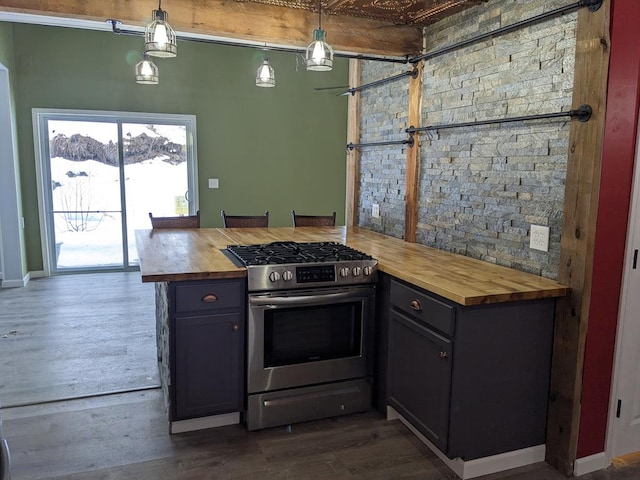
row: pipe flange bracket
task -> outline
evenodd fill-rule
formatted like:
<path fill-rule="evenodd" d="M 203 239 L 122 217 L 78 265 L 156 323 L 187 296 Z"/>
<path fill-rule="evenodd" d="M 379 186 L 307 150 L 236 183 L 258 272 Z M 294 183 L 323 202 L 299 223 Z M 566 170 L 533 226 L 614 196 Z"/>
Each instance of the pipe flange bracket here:
<path fill-rule="evenodd" d="M 580 122 L 585 122 L 589 121 L 592 115 L 593 111 L 591 106 L 587 104 L 585 104 L 580 106 L 578 110 L 576 112 L 576 116 Z"/>
<path fill-rule="evenodd" d="M 590 12 L 595 12 L 599 10 L 602 5 L 603 1 L 601 0 L 584 0 L 584 4 L 589 7 L 588 8 Z"/>

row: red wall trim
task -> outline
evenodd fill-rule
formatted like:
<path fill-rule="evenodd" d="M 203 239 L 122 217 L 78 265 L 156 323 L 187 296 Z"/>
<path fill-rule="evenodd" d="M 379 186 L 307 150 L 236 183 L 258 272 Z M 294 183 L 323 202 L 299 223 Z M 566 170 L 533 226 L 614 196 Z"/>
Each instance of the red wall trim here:
<path fill-rule="evenodd" d="M 611 45 L 601 180 L 596 230 L 593 277 L 584 364 L 582 401 L 578 436 L 577 459 L 604 451 L 614 355 L 618 313 L 633 175 L 640 93 L 640 0 L 612 0 L 611 35 Z"/>

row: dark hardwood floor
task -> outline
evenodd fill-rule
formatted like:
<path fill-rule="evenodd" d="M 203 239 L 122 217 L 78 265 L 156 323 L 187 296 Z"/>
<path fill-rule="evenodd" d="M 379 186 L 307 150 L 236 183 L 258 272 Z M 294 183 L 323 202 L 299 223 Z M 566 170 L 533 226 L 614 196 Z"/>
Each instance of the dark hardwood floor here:
<path fill-rule="evenodd" d="M 4 403 L 1 412 L 4 430 L 12 452 L 12 480 L 64 479 L 73 480 L 239 479 L 286 480 L 300 479 L 361 480 L 393 479 L 452 480 L 458 478 L 399 422 L 386 420 L 375 411 L 294 425 L 289 432 L 284 426 L 249 433 L 240 425 L 173 435 L 169 434 L 161 391 L 157 387 L 148 390 L 93 396 L 85 398 L 9 407 Z M 74 304 L 78 323 L 98 312 L 85 315 L 75 296 L 68 293 L 69 287 L 82 290 L 83 305 L 95 306 L 95 296 L 105 299 L 110 288 L 121 281 L 121 289 L 114 288 L 113 301 L 105 301 L 101 308 L 105 310 L 119 302 L 130 305 L 117 315 L 102 312 L 105 318 L 125 317 L 130 319 L 112 332 L 114 339 L 99 337 L 104 344 L 113 345 L 124 341 L 121 331 L 129 325 L 137 342 L 149 345 L 135 347 L 139 353 L 149 351 L 155 368 L 155 340 L 137 332 L 138 328 L 132 321 L 133 303 L 145 303 L 147 293 L 135 291 L 140 274 L 101 274 L 103 277 L 87 276 L 64 277 L 59 284 L 39 282 L 31 287 L 46 290 L 52 284 L 49 309 L 25 291 L 0 291 L 0 400 L 5 393 L 5 387 L 19 383 L 4 376 L 31 374 L 8 356 L 21 355 L 21 361 L 42 365 L 47 359 L 36 359 L 41 355 L 55 355 L 56 349 L 38 345 L 38 338 L 44 343 L 62 323 L 67 329 L 83 327 L 57 318 L 63 304 Z M 77 363 L 68 355 L 62 355 L 77 377 L 99 375 L 102 370 L 92 370 L 91 363 L 100 361 L 101 349 L 70 334 L 75 352 L 84 363 Z M 544 463 L 479 478 L 483 480 L 561 480 L 565 477 Z M 631 462 L 580 478 L 586 480 L 640 480 L 640 461 Z M 138 370 L 138 366 L 125 355 L 115 355 L 109 361 L 115 371 Z M 6 348 L 7 340 L 34 331 L 23 348 Z M 30 386 L 25 391 L 41 391 L 36 382 L 47 377 L 43 375 L 21 380 Z M 151 288 L 150 322 L 153 331 L 153 296 Z M 105 323 L 96 320 L 93 329 L 102 332 Z M 108 380 L 115 390 L 122 389 L 115 380 Z M 34 316 L 40 327 L 31 327 Z M 3 308 L 8 305 L 13 313 L 9 315 Z M 71 392 L 54 386 L 55 391 Z"/>

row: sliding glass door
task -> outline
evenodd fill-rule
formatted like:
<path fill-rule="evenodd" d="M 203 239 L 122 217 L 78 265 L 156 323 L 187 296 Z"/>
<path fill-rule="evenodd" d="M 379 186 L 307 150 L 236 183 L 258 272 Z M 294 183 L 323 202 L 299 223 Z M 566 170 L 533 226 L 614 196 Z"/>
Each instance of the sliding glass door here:
<path fill-rule="evenodd" d="M 151 115 L 105 112 L 75 112 L 42 110 L 36 109 L 34 115 L 39 151 L 39 191 L 43 250 L 50 273 L 137 268 L 138 260 L 135 244 L 135 230 L 150 228 L 149 211 L 158 216 L 195 214 L 197 201 L 194 141 L 195 133 L 195 117 L 179 115 Z"/>

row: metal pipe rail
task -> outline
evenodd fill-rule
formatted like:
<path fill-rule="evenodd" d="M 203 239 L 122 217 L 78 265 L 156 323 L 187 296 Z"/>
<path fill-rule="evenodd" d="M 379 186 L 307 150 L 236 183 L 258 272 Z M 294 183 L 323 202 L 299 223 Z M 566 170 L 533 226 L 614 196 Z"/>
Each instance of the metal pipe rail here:
<path fill-rule="evenodd" d="M 356 144 L 352 143 L 347 144 L 347 149 L 351 152 L 354 148 L 358 148 L 372 146 L 398 145 L 406 144 L 410 147 L 414 147 L 414 142 L 413 133 L 410 133 L 410 138 L 405 140 L 391 141 L 376 142 L 364 143 L 360 143 Z"/>
<path fill-rule="evenodd" d="M 420 127 L 408 127 L 405 131 L 410 134 L 434 130 L 494 124 L 527 121 L 563 117 L 575 117 L 581 122 L 587 122 L 591 118 L 592 112 L 592 107 L 587 104 L 581 106 L 577 109 L 563 112 L 557 112 L 524 116 L 506 118 L 475 121 L 451 124 L 443 124 Z"/>
<path fill-rule="evenodd" d="M 555 9 L 545 13 L 497 29 L 471 38 L 449 46 L 443 47 L 437 50 L 409 59 L 409 63 L 416 63 L 422 60 L 428 60 L 487 39 L 496 37 L 516 30 L 537 23 L 571 12 L 579 8 L 586 6 L 593 12 L 598 10 L 602 4 L 602 0 L 580 0 L 579 2 Z"/>
<path fill-rule="evenodd" d="M 407 60 L 408 63 L 415 64 L 422 60 L 427 60 L 465 47 L 484 40 L 502 35 L 573 11 L 582 7 L 588 7 L 593 12 L 598 10 L 602 4 L 602 0 L 581 0 L 576 3 L 555 9 L 550 11 L 492 31 L 479 35 L 458 43 L 444 47 L 434 51 L 417 56 Z M 357 92 L 362 90 L 389 82 L 397 80 L 411 74 L 415 78 L 417 74 L 417 69 L 366 84 L 357 87 L 349 88 L 343 95 L 350 93 L 353 95 Z"/>
<path fill-rule="evenodd" d="M 348 89 L 343 95 L 350 93 L 354 96 L 356 92 L 369 88 L 376 86 L 382 85 L 405 77 L 410 76 L 415 79 L 418 74 L 418 69 L 414 67 L 412 70 L 406 71 L 391 77 L 384 78 L 379 80 Z"/>
<path fill-rule="evenodd" d="M 298 48 L 274 46 L 267 46 L 263 44 L 256 44 L 237 42 L 230 40 L 220 40 L 176 35 L 176 40 L 204 43 L 227 46 L 231 46 L 253 48 L 268 51 L 272 51 L 303 54 L 307 49 L 302 47 Z M 353 59 L 377 61 L 406 64 L 409 60 L 409 54 L 403 58 L 399 58 L 379 56 L 372 56 L 335 52 L 333 56 Z M 144 36 L 144 31 L 128 30 L 118 27 L 121 23 L 119 20 L 109 19 L 105 21 L 111 25 L 113 33 L 124 35 L 139 36 Z"/>

